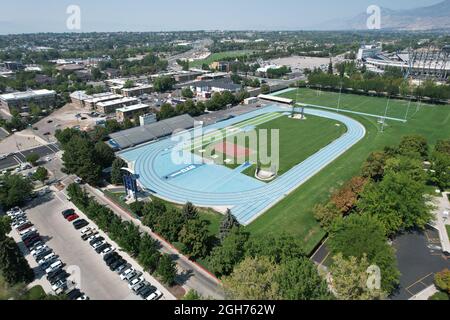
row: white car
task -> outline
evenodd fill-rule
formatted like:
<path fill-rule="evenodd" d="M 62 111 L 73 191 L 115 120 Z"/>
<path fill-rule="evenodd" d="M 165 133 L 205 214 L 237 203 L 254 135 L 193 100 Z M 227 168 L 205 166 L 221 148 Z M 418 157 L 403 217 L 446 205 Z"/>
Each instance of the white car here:
<path fill-rule="evenodd" d="M 35 248 L 31 251 L 31 255 L 35 257 L 36 256 L 48 249 L 48 246 L 44 244 L 45 245 L 41 245 Z"/>
<path fill-rule="evenodd" d="M 107 242 L 106 240 L 102 240 L 102 241 L 97 242 L 92 245 L 93 248 L 96 249 L 101 246 L 107 243 Z"/>
<path fill-rule="evenodd" d="M 39 265 L 42 265 L 49 261 L 55 257 L 55 253 L 51 252 L 53 253 L 50 253 L 46 256 L 44 257 L 40 260 L 38 262 Z"/>
<path fill-rule="evenodd" d="M 27 229 L 22 231 L 19 233 L 22 238 L 27 236 L 28 235 L 37 231 L 35 228 L 31 228 L 31 227 Z"/>
<path fill-rule="evenodd" d="M 131 289 L 138 284 L 146 280 L 145 279 L 143 276 L 139 276 L 141 277 L 137 277 L 131 280 L 128 285 L 129 289 Z"/>
<path fill-rule="evenodd" d="M 80 231 L 81 236 L 82 235 L 83 235 L 89 232 L 90 231 L 92 231 L 92 228 L 89 226 L 84 228 Z"/>
<path fill-rule="evenodd" d="M 155 292 L 149 295 L 146 299 L 147 300 L 157 300 L 161 298 L 162 297 L 162 293 L 158 290 L 155 291 Z"/>
<path fill-rule="evenodd" d="M 101 253 L 103 256 L 107 254 L 115 251 L 116 249 L 117 248 L 110 246 L 112 247 L 108 247 L 101 252 Z"/>
<path fill-rule="evenodd" d="M 20 219 L 12 223 L 12 227 L 16 229 L 20 228 L 20 227 L 29 222 L 25 217 L 24 219 Z"/>
<path fill-rule="evenodd" d="M 56 292 L 57 291 L 63 289 L 67 287 L 67 281 L 65 280 L 61 280 L 57 281 L 52 287 L 52 290 Z"/>
<path fill-rule="evenodd" d="M 84 294 L 85 295 L 83 295 L 80 297 L 75 300 L 78 300 L 83 301 L 90 300 L 89 297 Z"/>
<path fill-rule="evenodd" d="M 125 280 L 125 279 L 127 276 L 135 271 L 133 268 L 129 268 L 125 270 L 125 272 L 124 270 L 120 276 L 121 280 Z"/>
<path fill-rule="evenodd" d="M 52 264 L 45 270 L 46 274 L 48 274 L 59 269 L 60 268 L 62 268 L 63 264 L 60 260 L 58 260 Z"/>

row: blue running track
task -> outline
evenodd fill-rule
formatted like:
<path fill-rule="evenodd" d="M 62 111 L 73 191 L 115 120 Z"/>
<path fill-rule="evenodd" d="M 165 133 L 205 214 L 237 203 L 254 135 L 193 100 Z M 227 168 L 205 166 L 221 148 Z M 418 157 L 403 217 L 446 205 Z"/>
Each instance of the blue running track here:
<path fill-rule="evenodd" d="M 207 207 L 229 207 L 240 223 L 246 226 L 319 172 L 361 140 L 366 134 L 365 127 L 355 120 L 344 115 L 316 109 L 305 109 L 306 114 L 332 119 L 347 126 L 347 132 L 338 139 L 273 181 L 267 184 L 242 174 L 240 169 L 232 170 L 223 166 L 211 165 L 194 165 L 187 163 L 180 165 L 174 164 L 171 160 L 171 151 L 177 143 L 170 138 L 125 151 L 119 154 L 123 159 L 130 163 L 139 178 L 139 184 L 145 189 L 151 192 L 156 196 L 176 203 L 183 204 L 189 201 L 198 206 Z M 274 105 L 204 128 L 204 132 L 226 128 L 243 121 L 269 113 L 278 112 L 289 112 L 290 108 L 277 105 Z M 171 179 L 166 178 L 175 173 Z"/>

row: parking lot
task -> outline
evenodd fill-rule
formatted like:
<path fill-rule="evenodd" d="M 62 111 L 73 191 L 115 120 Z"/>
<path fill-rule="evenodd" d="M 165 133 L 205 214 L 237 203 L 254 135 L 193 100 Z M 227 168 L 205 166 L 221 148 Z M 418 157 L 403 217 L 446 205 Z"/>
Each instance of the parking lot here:
<path fill-rule="evenodd" d="M 110 271 L 104 262 L 101 255 L 97 254 L 89 244 L 81 240 L 80 235 L 80 231 L 75 230 L 72 224 L 64 219 L 60 212 L 69 208 L 75 208 L 68 202 L 63 193 L 59 192 L 50 194 L 48 199 L 42 201 L 31 208 L 27 209 L 27 215 L 29 219 L 45 240 L 47 245 L 53 249 L 65 263 L 67 267 L 79 273 L 78 280 L 81 291 L 85 292 L 92 300 L 141 300 L 141 298 L 134 294 L 128 287 L 127 282 L 121 280 L 119 276 L 114 272 Z M 119 252 L 127 261 L 133 264 L 131 258 L 123 252 Z M 112 245 L 117 246 L 106 235 L 101 232 L 99 233 Z M 80 218 L 86 218 L 83 213 L 76 211 Z M 91 222 L 90 226 L 95 227 Z M 157 283 L 150 282 L 154 285 Z"/>
<path fill-rule="evenodd" d="M 396 251 L 399 269 L 401 273 L 399 289 L 392 295 L 391 299 L 396 300 L 406 300 L 411 298 L 433 284 L 434 280 L 434 274 L 441 271 L 446 268 L 450 268 L 450 260 L 444 256 L 440 248 L 439 234 L 435 229 L 427 228 L 424 232 L 418 231 L 409 232 L 397 237 L 393 244 Z"/>

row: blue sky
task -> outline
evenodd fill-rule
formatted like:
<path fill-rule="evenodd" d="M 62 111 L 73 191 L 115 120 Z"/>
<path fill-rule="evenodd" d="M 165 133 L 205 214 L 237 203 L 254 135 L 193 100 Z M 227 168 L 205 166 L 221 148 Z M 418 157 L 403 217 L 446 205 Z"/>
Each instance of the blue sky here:
<path fill-rule="evenodd" d="M 366 10 L 369 5 L 374 4 L 393 9 L 406 9 L 430 5 L 440 2 L 439 0 L 313 0 L 206 0 L 108 0 L 3 0 L 0 9 L 0 33 L 57 32 L 66 32 L 66 7 L 71 4 L 79 5 L 81 9 L 82 32 L 99 31 L 149 31 L 172 30 L 240 30 L 247 29 L 270 30 L 283 29 L 287 30 L 310 29 L 328 20 L 352 17 Z"/>

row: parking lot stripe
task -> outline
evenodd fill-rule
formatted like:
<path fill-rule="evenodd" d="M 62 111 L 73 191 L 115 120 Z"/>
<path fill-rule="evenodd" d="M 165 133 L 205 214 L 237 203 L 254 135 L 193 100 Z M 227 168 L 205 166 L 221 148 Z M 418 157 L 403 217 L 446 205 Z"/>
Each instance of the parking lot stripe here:
<path fill-rule="evenodd" d="M 424 280 L 429 277 L 433 275 L 433 273 L 431 273 L 421 278 L 406 288 L 406 291 L 413 296 L 417 293 L 412 293 L 409 289 L 416 285 L 420 283 L 421 284 L 425 286 L 426 287 L 429 285 L 424 284 L 423 280 Z"/>

